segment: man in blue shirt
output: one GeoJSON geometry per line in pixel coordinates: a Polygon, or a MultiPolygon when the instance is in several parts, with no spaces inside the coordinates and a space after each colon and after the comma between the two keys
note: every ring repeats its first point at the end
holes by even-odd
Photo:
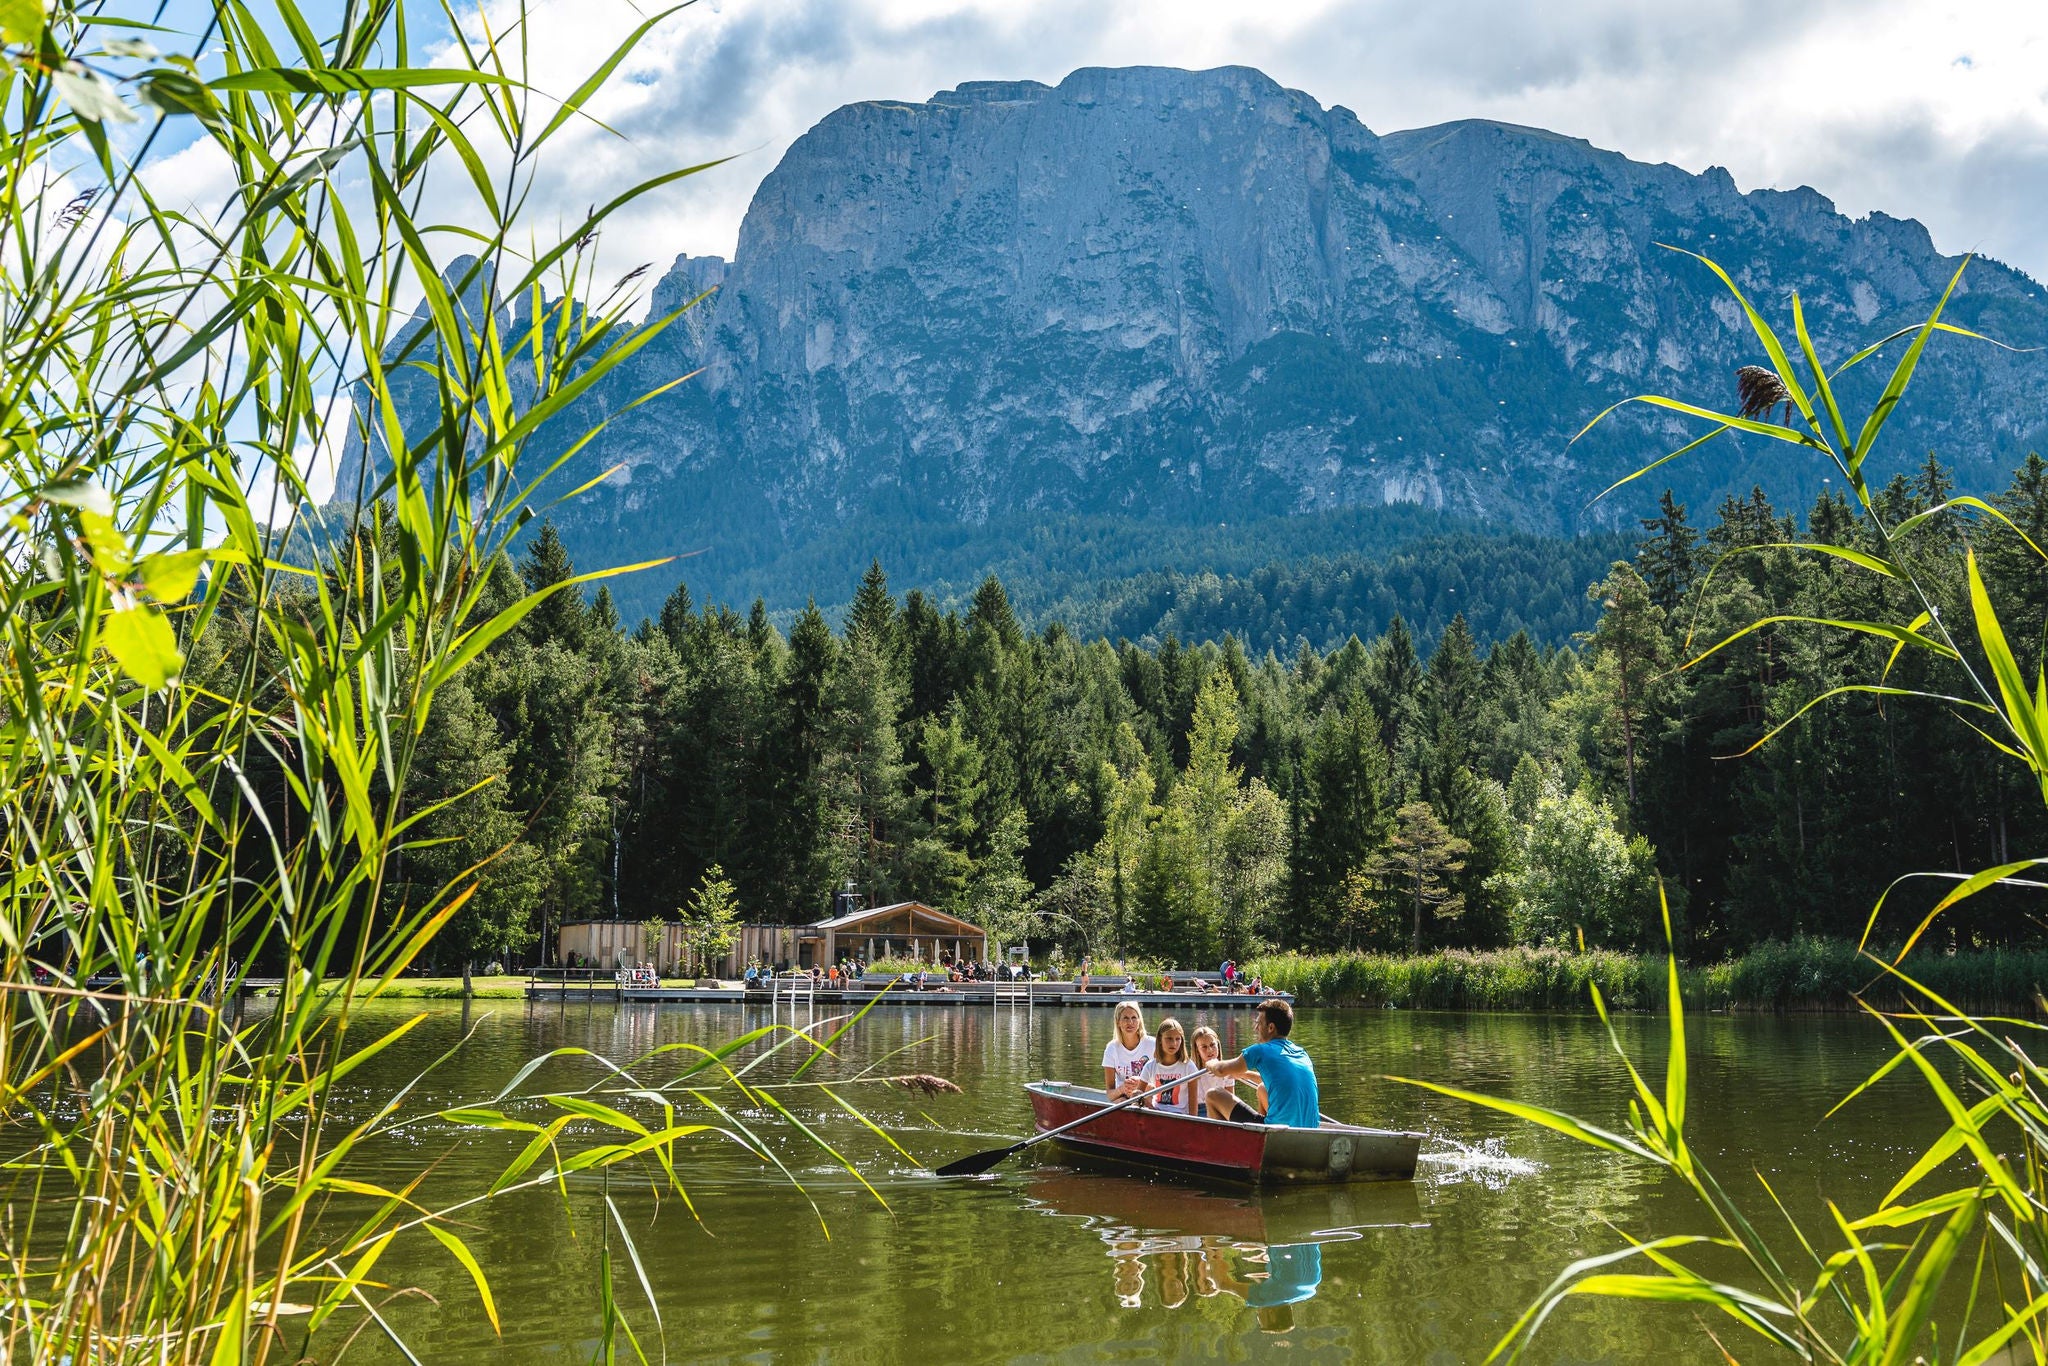
{"type": "Polygon", "coordinates": [[[1261,1118],[1240,1103],[1227,1118],[1307,1129],[1320,1127],[1319,1091],[1313,1067],[1307,1053],[1289,1039],[1293,1022],[1293,1010],[1287,1001],[1275,998],[1260,1003],[1255,1028],[1258,1040],[1235,1059],[1210,1059],[1204,1066],[1213,1075],[1230,1079],[1257,1073],[1267,1093],[1267,1113],[1261,1118]]]}

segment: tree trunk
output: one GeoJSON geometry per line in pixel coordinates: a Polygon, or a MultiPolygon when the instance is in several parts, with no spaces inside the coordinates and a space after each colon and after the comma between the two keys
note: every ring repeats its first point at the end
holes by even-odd
{"type": "Polygon", "coordinates": [[[466,955],[463,960],[462,975],[462,997],[466,1002],[473,997],[472,968],[472,959],[466,955]]]}
{"type": "Polygon", "coordinates": [[[1412,953],[1420,956],[1421,950],[1422,874],[1421,862],[1419,856],[1415,866],[1412,942],[1412,953]]]}

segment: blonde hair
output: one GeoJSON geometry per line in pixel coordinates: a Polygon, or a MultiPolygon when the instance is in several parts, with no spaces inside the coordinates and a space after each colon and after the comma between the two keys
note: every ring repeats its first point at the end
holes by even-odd
{"type": "Polygon", "coordinates": [[[1141,1009],[1135,1002],[1126,1001],[1118,1004],[1113,1015],[1113,1024],[1119,1036],[1121,1035],[1121,1020],[1125,1012],[1129,1011],[1137,1020],[1139,1034],[1142,1039],[1147,1033],[1141,1009]]]}
{"type": "Polygon", "coordinates": [[[1216,1030],[1211,1027],[1205,1025],[1197,1028],[1189,1038],[1189,1053],[1191,1057],[1195,1055],[1195,1045],[1205,1038],[1216,1044],[1218,1055],[1222,1053],[1220,1038],[1216,1030]]]}
{"type": "Polygon", "coordinates": [[[1155,1060],[1162,1062],[1184,1063],[1190,1060],[1189,1042],[1184,1029],[1176,1018],[1168,1017],[1160,1022],[1155,1033],[1155,1060]],[[1170,1060],[1158,1057],[1158,1047],[1169,1033],[1180,1036],[1180,1045],[1176,1057],[1170,1060]]]}

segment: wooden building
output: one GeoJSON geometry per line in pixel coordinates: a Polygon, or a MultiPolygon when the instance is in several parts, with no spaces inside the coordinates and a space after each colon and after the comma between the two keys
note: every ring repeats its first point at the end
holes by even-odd
{"type": "Polygon", "coordinates": [[[855,910],[818,922],[808,930],[820,939],[823,956],[816,960],[822,967],[854,955],[868,962],[888,958],[905,958],[923,961],[977,961],[988,955],[987,933],[980,927],[944,911],[913,901],[855,910]]]}
{"type": "Polygon", "coordinates": [[[706,965],[686,961],[678,924],[660,922],[582,921],[563,924],[558,935],[558,961],[614,968],[652,961],[663,976],[700,975],[730,979],[740,976],[750,962],[781,968],[826,967],[852,956],[871,962],[886,958],[938,961],[977,961],[988,954],[987,932],[969,921],[918,902],[902,902],[884,906],[855,909],[811,924],[743,924],[737,927],[733,948],[720,960],[706,965]]]}

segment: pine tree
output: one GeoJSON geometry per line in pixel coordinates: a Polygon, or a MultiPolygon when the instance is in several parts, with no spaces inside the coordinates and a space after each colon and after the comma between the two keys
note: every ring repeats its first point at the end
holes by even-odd
{"type": "Polygon", "coordinates": [[[906,882],[913,895],[933,905],[959,913],[975,865],[969,851],[979,825],[975,810],[984,790],[980,750],[963,730],[959,706],[952,707],[944,721],[932,716],[923,721],[920,746],[932,776],[931,788],[920,790],[916,796],[925,807],[923,825],[906,855],[906,882]]]}
{"type": "Polygon", "coordinates": [[[687,650],[693,612],[693,603],[686,583],[679,581],[664,601],[659,612],[658,627],[679,655],[687,650]]]}
{"type": "Polygon", "coordinates": [[[1367,655],[1362,685],[1380,726],[1378,739],[1386,754],[1397,758],[1407,751],[1412,731],[1418,726],[1424,675],[1409,630],[1401,616],[1394,616],[1385,634],[1374,643],[1367,655]]]}
{"type": "Polygon", "coordinates": [[[975,593],[969,615],[969,626],[986,626],[1006,648],[1013,647],[1021,637],[1022,631],[1003,586],[995,575],[991,574],[985,578],[975,593]]]}
{"type": "Polygon", "coordinates": [[[1603,678],[1612,689],[1611,721],[1618,731],[1629,803],[1632,811],[1637,803],[1637,751],[1652,703],[1651,688],[1667,657],[1668,645],[1663,628],[1664,612],[1652,602],[1649,589],[1632,565],[1617,560],[1606,579],[1589,588],[1588,597],[1600,603],[1603,610],[1598,626],[1588,639],[1589,654],[1604,667],[1603,678]]]}
{"type": "Polygon", "coordinates": [[[1312,941],[1331,944],[1338,896],[1346,879],[1365,865],[1384,840],[1388,822],[1387,806],[1388,767],[1373,709],[1361,693],[1354,693],[1345,708],[1328,708],[1317,724],[1305,757],[1302,789],[1296,799],[1303,809],[1300,835],[1292,847],[1291,887],[1296,947],[1305,947],[1312,941]]]}
{"type": "Polygon", "coordinates": [[[1428,803],[1412,802],[1399,808],[1386,848],[1370,860],[1365,869],[1395,901],[1411,911],[1411,951],[1422,953],[1425,912],[1433,922],[1457,918],[1464,910],[1464,900],[1455,887],[1456,876],[1465,868],[1464,857],[1472,851],[1469,842],[1451,835],[1428,803]]]}
{"type": "Polygon", "coordinates": [[[1930,450],[1913,484],[1913,492],[1924,509],[1930,509],[1946,503],[1955,486],[1952,476],[1940,463],[1935,453],[1930,450]]]}
{"type": "MultiPolygon", "coordinates": [[[[560,589],[538,603],[522,624],[525,636],[534,641],[553,640],[572,650],[582,650],[586,643],[587,606],[574,586],[560,589]]],[[[520,568],[528,590],[536,593],[575,577],[575,567],[551,522],[544,522],[520,568]]]]}
{"type": "Polygon", "coordinates": [[[395,904],[415,910],[455,893],[473,878],[477,888],[436,940],[436,951],[452,950],[461,964],[466,996],[473,965],[480,959],[525,948],[537,937],[533,915],[539,903],[542,871],[539,851],[521,839],[523,821],[509,805],[505,775],[511,755],[488,711],[476,699],[466,678],[458,677],[437,690],[428,724],[421,736],[409,775],[405,807],[414,812],[433,811],[421,820],[399,859],[388,893],[395,904]]]}
{"type": "Polygon", "coordinates": [[[825,750],[827,691],[835,670],[837,647],[827,624],[813,601],[795,621],[775,681],[756,798],[752,806],[761,871],[759,889],[751,899],[766,915],[794,921],[820,903],[832,884],[835,868],[828,844],[827,811],[819,774],[825,750]]]}
{"type": "Polygon", "coordinates": [[[1187,809],[1169,803],[1148,831],[1136,871],[1129,936],[1130,948],[1176,966],[1205,961],[1212,953],[1214,928],[1189,913],[1189,907],[1202,898],[1199,856],[1187,809]]]}
{"type": "Polygon", "coordinates": [[[1127,946],[1132,927],[1137,871],[1147,843],[1148,830],[1158,810],[1154,805],[1155,781],[1134,733],[1127,722],[1117,734],[1121,763],[1106,758],[1099,766],[1098,782],[1103,794],[1102,834],[1093,851],[1092,861],[1103,885],[1110,910],[1112,946],[1120,950],[1127,946]]]}
{"type": "Polygon", "coordinates": [[[1022,942],[1035,928],[1029,904],[1033,887],[1024,871],[1023,854],[1029,840],[1028,822],[1023,811],[1013,808],[999,816],[989,831],[986,851],[976,865],[966,895],[968,917],[986,929],[996,946],[1022,942]]]}
{"type": "Polygon", "coordinates": [[[1676,608],[1695,578],[1697,535],[1687,523],[1685,505],[1676,502],[1668,487],[1661,495],[1658,516],[1641,520],[1641,525],[1651,536],[1639,543],[1636,565],[1649,587],[1652,601],[1668,613],[1676,608]]]}
{"type": "Polygon", "coordinates": [[[841,873],[859,882],[876,898],[892,900],[898,873],[897,850],[910,818],[909,765],[904,762],[896,724],[901,705],[901,688],[873,640],[864,634],[845,646],[825,692],[819,784],[827,820],[841,844],[841,873]]]}
{"type": "Polygon", "coordinates": [[[590,607],[587,619],[588,629],[596,635],[607,638],[619,636],[621,632],[620,619],[608,587],[600,584],[590,607]]]}
{"type": "Polygon", "coordinates": [[[844,634],[848,644],[865,639],[885,658],[893,661],[897,652],[896,607],[888,587],[887,578],[878,560],[872,560],[848,611],[844,634]]]}
{"type": "Polygon", "coordinates": [[[1501,891],[1500,878],[1513,873],[1518,864],[1519,848],[1505,790],[1497,783],[1466,770],[1457,771],[1441,811],[1446,829],[1468,845],[1462,866],[1452,882],[1462,901],[1464,910],[1456,925],[1458,941],[1466,945],[1484,948],[1506,945],[1510,939],[1511,899],[1501,891]]]}
{"type": "Polygon", "coordinates": [[[1424,711],[1428,749],[1424,770],[1426,790],[1439,801],[1448,793],[1456,773],[1471,766],[1477,756],[1482,677],[1475,646],[1462,611],[1447,626],[1426,670],[1424,711]]]}

